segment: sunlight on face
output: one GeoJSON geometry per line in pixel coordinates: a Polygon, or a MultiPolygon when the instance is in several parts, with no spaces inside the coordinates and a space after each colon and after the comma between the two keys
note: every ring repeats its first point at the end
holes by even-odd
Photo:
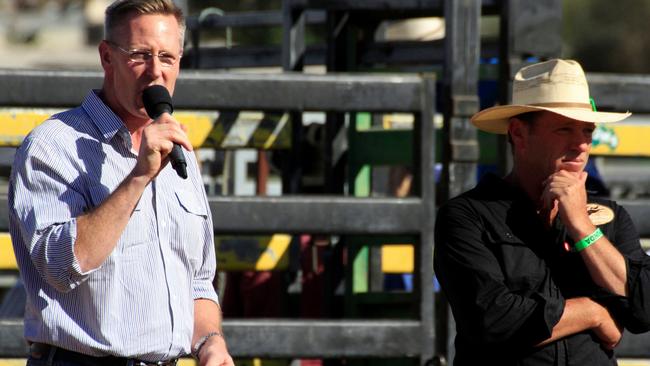
{"type": "Polygon", "coordinates": [[[595,123],[573,120],[563,116],[549,112],[541,112],[533,123],[526,123],[525,146],[523,159],[531,171],[541,176],[546,177],[560,170],[565,170],[577,174],[583,171],[588,160],[592,142],[592,135],[595,128],[595,123]]]}
{"type": "Polygon", "coordinates": [[[148,117],[142,103],[142,91],[148,86],[156,84],[165,86],[173,94],[175,83],[179,73],[180,61],[170,66],[163,65],[159,57],[151,57],[144,62],[134,61],[128,50],[139,50],[148,52],[154,55],[172,55],[179,58],[182,51],[180,47],[180,29],[177,21],[173,15],[134,15],[116,29],[114,44],[109,46],[110,57],[111,63],[102,62],[110,85],[105,85],[105,91],[109,100],[113,101],[112,109],[127,123],[134,120],[139,124],[148,121],[148,117]]]}

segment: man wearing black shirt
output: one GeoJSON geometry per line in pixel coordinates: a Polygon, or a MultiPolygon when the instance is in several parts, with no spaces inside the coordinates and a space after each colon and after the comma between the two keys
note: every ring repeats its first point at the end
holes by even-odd
{"type": "Polygon", "coordinates": [[[636,333],[650,330],[650,261],[641,248],[638,235],[626,211],[612,201],[589,197],[585,188],[587,173],[583,171],[589,155],[595,123],[618,122],[631,114],[598,112],[592,109],[586,79],[579,63],[568,60],[552,60],[522,68],[516,75],[513,86],[513,104],[489,108],[474,115],[471,121],[481,130],[509,135],[513,153],[513,169],[506,177],[487,176],[473,189],[450,201],[440,209],[436,229],[435,270],[443,290],[449,300],[457,325],[455,365],[491,364],[508,365],[616,365],[614,349],[620,340],[624,328],[636,333]]]}

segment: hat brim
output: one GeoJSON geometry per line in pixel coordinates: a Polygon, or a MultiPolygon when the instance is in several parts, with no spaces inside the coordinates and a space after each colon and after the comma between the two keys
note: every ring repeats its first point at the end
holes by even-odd
{"type": "Polygon", "coordinates": [[[529,112],[540,111],[546,111],[558,114],[575,120],[596,123],[611,123],[620,121],[630,116],[630,112],[623,113],[611,112],[596,112],[583,108],[554,108],[526,105],[506,105],[492,107],[481,111],[472,116],[471,121],[477,128],[483,131],[499,134],[507,134],[509,119],[517,115],[529,112]]]}

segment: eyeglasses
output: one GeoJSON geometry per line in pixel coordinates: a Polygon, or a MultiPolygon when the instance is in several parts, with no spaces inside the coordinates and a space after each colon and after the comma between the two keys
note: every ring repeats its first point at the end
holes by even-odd
{"type": "Polygon", "coordinates": [[[153,56],[157,56],[162,66],[167,67],[172,67],[183,55],[175,56],[166,52],[161,52],[156,55],[154,55],[151,51],[147,50],[134,49],[130,50],[125,49],[115,43],[111,41],[106,40],[107,43],[113,47],[119,50],[128,56],[129,60],[136,63],[143,63],[149,61],[153,56]]]}

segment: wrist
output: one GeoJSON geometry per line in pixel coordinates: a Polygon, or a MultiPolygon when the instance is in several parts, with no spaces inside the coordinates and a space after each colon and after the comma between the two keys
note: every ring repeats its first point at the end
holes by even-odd
{"type": "Polygon", "coordinates": [[[567,225],[567,231],[570,237],[576,242],[580,240],[593,233],[597,228],[596,226],[591,223],[588,219],[587,222],[576,225],[567,225]]]}
{"type": "Polygon", "coordinates": [[[195,359],[200,360],[201,351],[206,348],[209,343],[214,342],[218,340],[224,340],[223,332],[217,331],[213,331],[198,339],[191,348],[191,354],[195,359]]]}
{"type": "Polygon", "coordinates": [[[605,317],[609,314],[605,307],[598,303],[588,298],[590,304],[591,312],[591,329],[598,328],[604,323],[605,317]]]}
{"type": "Polygon", "coordinates": [[[127,176],[126,181],[130,184],[136,187],[145,187],[149,184],[152,179],[145,175],[141,174],[135,170],[138,168],[134,168],[132,172],[127,176]]]}
{"type": "Polygon", "coordinates": [[[581,239],[574,244],[574,249],[576,252],[580,252],[584,250],[595,243],[604,236],[603,232],[597,227],[594,231],[581,239]]]}

